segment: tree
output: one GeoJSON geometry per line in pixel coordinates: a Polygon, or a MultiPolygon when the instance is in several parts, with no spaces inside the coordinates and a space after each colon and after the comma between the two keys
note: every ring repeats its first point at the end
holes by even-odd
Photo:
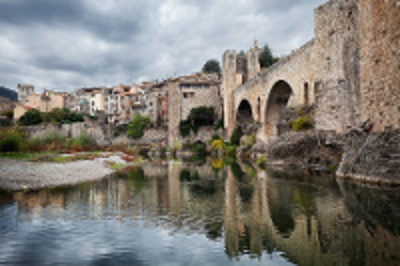
{"type": "Polygon", "coordinates": [[[271,65],[277,61],[276,57],[275,59],[274,57],[271,50],[268,45],[265,45],[259,57],[259,60],[261,68],[267,68],[271,66],[271,65]]]}
{"type": "Polygon", "coordinates": [[[202,71],[208,73],[220,73],[221,71],[221,69],[219,61],[215,59],[209,59],[203,66],[203,67],[202,71]]]}
{"type": "Polygon", "coordinates": [[[31,125],[39,124],[43,121],[41,115],[40,111],[36,109],[29,109],[24,115],[20,117],[19,122],[19,124],[24,126],[31,125]]]}
{"type": "Polygon", "coordinates": [[[197,128],[203,126],[208,126],[213,125],[215,116],[214,113],[214,107],[201,106],[201,107],[194,108],[191,110],[187,120],[190,121],[190,125],[191,124],[197,128]]]}
{"type": "Polygon", "coordinates": [[[138,115],[137,113],[129,124],[128,127],[127,135],[128,137],[139,138],[143,136],[145,126],[149,124],[150,124],[150,119],[148,116],[144,116],[138,113],[138,115]]]}

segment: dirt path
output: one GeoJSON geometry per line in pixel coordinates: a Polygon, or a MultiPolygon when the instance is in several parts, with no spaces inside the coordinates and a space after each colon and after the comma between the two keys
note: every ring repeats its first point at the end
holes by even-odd
{"type": "Polygon", "coordinates": [[[84,160],[64,163],[42,162],[29,162],[18,160],[0,158],[0,188],[11,190],[38,189],[46,187],[52,187],[64,185],[74,184],[101,179],[114,171],[110,167],[109,162],[119,163],[126,163],[120,157],[119,155],[111,154],[109,156],[102,158],[98,158],[91,160],[84,160]]]}

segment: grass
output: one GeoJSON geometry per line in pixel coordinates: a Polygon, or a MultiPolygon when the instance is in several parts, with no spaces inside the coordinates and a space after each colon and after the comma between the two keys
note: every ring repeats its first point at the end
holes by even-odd
{"type": "Polygon", "coordinates": [[[290,126],[293,131],[301,131],[305,130],[310,129],[313,127],[310,117],[309,117],[306,115],[302,116],[297,117],[297,119],[290,123],[290,126]]]}

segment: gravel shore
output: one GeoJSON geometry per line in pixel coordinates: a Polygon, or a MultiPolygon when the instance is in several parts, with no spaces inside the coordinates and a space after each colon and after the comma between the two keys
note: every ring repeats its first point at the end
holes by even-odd
{"type": "Polygon", "coordinates": [[[47,187],[51,187],[74,184],[97,180],[102,178],[114,172],[110,167],[110,162],[121,163],[126,163],[120,157],[119,155],[111,154],[108,156],[91,160],[83,160],[72,162],[63,163],[43,162],[29,162],[18,160],[0,158],[0,187],[9,190],[35,190],[47,187]]]}

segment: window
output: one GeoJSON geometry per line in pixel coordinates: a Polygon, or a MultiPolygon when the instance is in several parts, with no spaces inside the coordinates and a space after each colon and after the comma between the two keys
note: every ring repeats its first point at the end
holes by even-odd
{"type": "Polygon", "coordinates": [[[153,102],[149,102],[149,105],[152,106],[153,106],[153,102]]]}

